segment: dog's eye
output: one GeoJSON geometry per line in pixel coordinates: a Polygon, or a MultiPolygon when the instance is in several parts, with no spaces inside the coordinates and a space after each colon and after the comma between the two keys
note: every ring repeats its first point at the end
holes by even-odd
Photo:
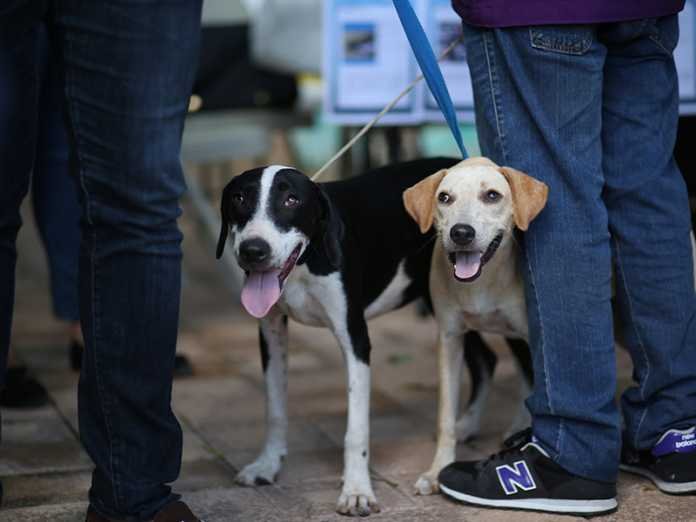
{"type": "Polygon", "coordinates": [[[489,203],[493,203],[499,201],[502,197],[502,195],[498,192],[494,190],[489,190],[484,194],[485,202],[489,203]]]}
{"type": "Polygon", "coordinates": [[[235,193],[237,194],[233,194],[232,197],[233,202],[237,205],[242,205],[244,202],[244,196],[240,193],[235,193]]]}
{"type": "Polygon", "coordinates": [[[293,195],[289,195],[285,200],[283,204],[284,204],[285,207],[290,208],[295,206],[299,203],[299,199],[293,195]]]}
{"type": "Polygon", "coordinates": [[[451,203],[452,199],[450,195],[448,193],[444,192],[440,192],[438,195],[438,200],[440,203],[447,204],[451,203]]]}

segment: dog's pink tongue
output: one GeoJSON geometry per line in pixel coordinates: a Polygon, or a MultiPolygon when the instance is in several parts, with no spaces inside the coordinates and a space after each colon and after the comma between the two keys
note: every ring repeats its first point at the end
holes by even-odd
{"type": "Polygon", "coordinates": [[[457,252],[456,256],[455,271],[456,276],[461,279],[467,279],[476,275],[480,267],[481,261],[481,253],[477,252],[457,252]]]}
{"type": "Polygon", "coordinates": [[[279,279],[280,270],[271,270],[264,272],[250,272],[247,276],[241,295],[241,301],[248,313],[257,318],[261,318],[265,316],[271,308],[278,300],[281,293],[281,289],[279,279]]]}

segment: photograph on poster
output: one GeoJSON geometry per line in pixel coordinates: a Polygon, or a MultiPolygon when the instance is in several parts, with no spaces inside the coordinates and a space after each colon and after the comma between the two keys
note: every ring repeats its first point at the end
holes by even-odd
{"type": "Polygon", "coordinates": [[[359,62],[360,63],[371,62],[375,60],[376,50],[376,32],[374,23],[348,23],[344,25],[344,36],[343,40],[344,60],[349,63],[359,62]]]}
{"type": "MultiPolygon", "coordinates": [[[[391,0],[324,0],[324,73],[327,104],[324,108],[328,121],[340,124],[358,124],[367,122],[418,75],[418,69],[391,0]]],[[[696,114],[696,0],[688,0],[679,16],[680,37],[674,52],[675,65],[678,71],[681,115],[696,114]]],[[[452,10],[451,0],[411,0],[412,5],[429,38],[435,54],[439,56],[462,34],[461,18],[452,10]]],[[[440,63],[442,73],[461,122],[474,122],[473,95],[466,55],[466,47],[462,41],[440,63]]],[[[426,84],[421,83],[383,120],[383,124],[414,124],[443,121],[440,111],[426,84]]]]}

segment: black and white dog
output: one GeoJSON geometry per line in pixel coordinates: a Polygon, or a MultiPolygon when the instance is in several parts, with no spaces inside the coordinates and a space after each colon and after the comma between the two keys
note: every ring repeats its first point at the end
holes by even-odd
{"type": "MultiPolygon", "coordinates": [[[[219,259],[230,235],[235,257],[246,276],[241,298],[245,309],[260,320],[260,341],[267,399],[267,428],[265,444],[258,458],[239,473],[236,481],[245,485],[269,484],[275,480],[287,451],[287,316],[306,325],[330,327],[342,350],[347,366],[348,396],[348,419],[345,440],[343,486],[336,508],[340,513],[364,516],[379,510],[368,472],[369,455],[370,345],[366,320],[398,308],[418,298],[428,299],[428,284],[434,232],[423,235],[403,207],[402,192],[433,173],[458,163],[456,159],[432,158],[387,166],[346,181],[317,184],[295,169],[282,166],[271,166],[249,170],[236,177],[225,187],[221,201],[222,224],[217,251],[219,259]]],[[[476,383],[479,372],[492,373],[491,357],[482,343],[478,361],[467,358],[476,383]]],[[[472,391],[472,397],[483,395],[472,391]]]]}

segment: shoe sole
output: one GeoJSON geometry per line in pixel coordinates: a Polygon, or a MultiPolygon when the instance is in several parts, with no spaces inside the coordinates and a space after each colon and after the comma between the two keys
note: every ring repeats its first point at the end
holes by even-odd
{"type": "Polygon", "coordinates": [[[512,509],[547,512],[571,515],[590,516],[607,514],[616,510],[618,505],[616,499],[582,500],[538,499],[490,499],[473,496],[461,493],[440,485],[440,490],[447,495],[462,502],[475,505],[495,508],[512,509]]]}
{"type": "Polygon", "coordinates": [[[621,470],[629,473],[639,475],[652,481],[659,490],[665,493],[675,495],[687,495],[696,493],[696,481],[678,483],[665,481],[646,469],[622,464],[620,466],[621,470]]]}

